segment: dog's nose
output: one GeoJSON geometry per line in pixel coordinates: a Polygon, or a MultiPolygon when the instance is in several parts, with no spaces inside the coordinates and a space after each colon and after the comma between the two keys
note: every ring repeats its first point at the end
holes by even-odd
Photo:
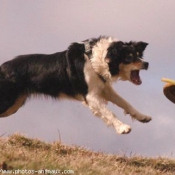
{"type": "Polygon", "coordinates": [[[148,62],[144,62],[143,64],[143,68],[147,70],[149,66],[149,63],[148,62]]]}

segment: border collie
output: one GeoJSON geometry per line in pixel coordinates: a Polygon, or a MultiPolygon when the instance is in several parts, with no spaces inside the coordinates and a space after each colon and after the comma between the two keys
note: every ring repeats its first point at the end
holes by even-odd
{"type": "Polygon", "coordinates": [[[106,122],[106,124],[113,126],[118,134],[125,134],[131,132],[131,127],[123,123],[108,109],[106,107],[107,102],[109,101],[124,109],[125,113],[130,115],[133,118],[141,122],[149,122],[152,118],[139,112],[115,92],[111,85],[115,81],[119,79],[123,80],[127,80],[139,86],[142,82],[139,75],[139,71],[143,69],[148,70],[149,63],[142,60],[143,52],[148,44],[144,42],[122,42],[110,37],[100,36],[102,37],[89,39],[82,42],[77,42],[73,43],[64,51],[48,55],[44,54],[38,54],[22,55],[4,63],[0,67],[0,117],[5,117],[14,114],[20,107],[24,105],[27,99],[32,95],[39,94],[43,94],[47,96],[50,96],[56,99],[64,97],[81,101],[88,106],[94,115],[98,116],[106,122]]]}

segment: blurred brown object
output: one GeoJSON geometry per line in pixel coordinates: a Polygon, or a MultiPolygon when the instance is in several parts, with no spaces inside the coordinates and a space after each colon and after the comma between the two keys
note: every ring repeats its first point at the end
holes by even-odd
{"type": "Polygon", "coordinates": [[[163,91],[164,95],[172,102],[175,103],[175,80],[164,78],[161,79],[163,80],[161,81],[166,82],[165,87],[164,85],[163,91]]]}

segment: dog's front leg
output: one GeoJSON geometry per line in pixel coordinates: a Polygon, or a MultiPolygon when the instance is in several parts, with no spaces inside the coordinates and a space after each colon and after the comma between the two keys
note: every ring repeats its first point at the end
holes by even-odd
{"type": "Polygon", "coordinates": [[[94,115],[98,116],[104,120],[107,125],[112,125],[119,134],[126,134],[130,132],[131,131],[131,127],[123,123],[119,120],[117,118],[111,111],[106,108],[105,101],[96,94],[88,94],[86,97],[86,105],[90,108],[94,115]]]}
{"type": "Polygon", "coordinates": [[[107,88],[104,89],[103,94],[104,99],[107,99],[105,100],[110,101],[120,107],[123,108],[126,114],[130,114],[134,119],[136,119],[141,122],[149,122],[151,119],[151,117],[145,115],[140,113],[125,100],[120,96],[116,93],[110,85],[107,85],[107,88]]]}

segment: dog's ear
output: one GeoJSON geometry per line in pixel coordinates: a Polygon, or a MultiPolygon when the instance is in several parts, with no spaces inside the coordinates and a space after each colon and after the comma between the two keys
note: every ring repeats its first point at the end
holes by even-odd
{"type": "Polygon", "coordinates": [[[119,51],[121,50],[121,49],[124,45],[125,44],[121,41],[116,41],[118,42],[113,42],[110,47],[112,50],[111,50],[113,54],[115,54],[119,51]]]}
{"type": "Polygon", "coordinates": [[[134,44],[137,51],[142,52],[144,51],[148,44],[148,43],[140,41],[141,42],[138,42],[134,44]]]}

